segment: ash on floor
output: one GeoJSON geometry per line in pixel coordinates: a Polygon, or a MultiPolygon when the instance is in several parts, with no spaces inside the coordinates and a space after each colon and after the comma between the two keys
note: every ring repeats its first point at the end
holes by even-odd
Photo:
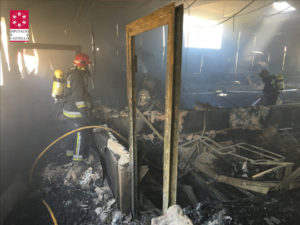
{"type": "Polygon", "coordinates": [[[44,167],[40,169],[41,172],[36,179],[40,181],[39,189],[32,191],[15,207],[6,220],[6,225],[30,225],[53,224],[49,214],[46,208],[42,203],[41,199],[45,199],[51,208],[57,220],[58,224],[62,225],[80,225],[111,224],[115,225],[120,224],[129,224],[138,225],[151,223],[151,218],[158,216],[159,212],[154,209],[143,213],[138,219],[133,220],[131,215],[125,215],[119,210],[115,199],[107,183],[103,178],[103,173],[101,164],[97,154],[93,152],[86,161],[78,162],[71,162],[71,160],[61,159],[62,155],[57,155],[57,161],[52,155],[51,160],[47,159],[44,167]]]}
{"type": "Polygon", "coordinates": [[[192,220],[194,225],[246,225],[298,225],[300,220],[300,215],[298,211],[300,207],[300,189],[296,189],[288,192],[284,192],[280,193],[276,192],[263,196],[258,196],[251,198],[242,199],[237,201],[219,203],[221,202],[214,202],[198,203],[195,207],[190,206],[183,209],[184,213],[192,220]]]}
{"type": "MultiPolygon", "coordinates": [[[[112,224],[151,225],[151,219],[160,215],[161,211],[153,207],[142,205],[147,211],[141,212],[139,217],[133,220],[130,215],[125,215],[120,212],[116,202],[109,187],[103,179],[103,173],[98,154],[94,153],[90,155],[89,159],[83,162],[74,162],[66,161],[64,157],[60,155],[54,156],[58,159],[64,158],[64,160],[57,161],[53,158],[51,161],[47,160],[43,167],[38,171],[42,171],[36,179],[40,181],[39,189],[31,192],[27,196],[23,201],[18,204],[8,217],[5,223],[7,225],[52,225],[53,223],[47,210],[41,201],[41,198],[45,199],[52,209],[59,225],[83,225],[112,224]]],[[[300,189],[280,193],[276,192],[264,196],[260,195],[251,198],[241,199],[229,202],[216,202],[218,201],[203,202],[184,208],[183,213],[189,217],[195,225],[199,224],[210,225],[264,225],[299,224],[300,218],[298,211],[300,207],[300,189]]]]}

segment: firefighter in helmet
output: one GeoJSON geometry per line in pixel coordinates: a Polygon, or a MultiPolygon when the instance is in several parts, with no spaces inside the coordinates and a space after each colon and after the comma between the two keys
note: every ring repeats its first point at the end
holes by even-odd
{"type": "MultiPolygon", "coordinates": [[[[90,57],[87,54],[80,53],[75,56],[73,63],[74,65],[66,75],[65,78],[63,113],[68,119],[68,125],[71,130],[88,125],[89,121],[89,115],[91,104],[90,96],[88,92],[88,81],[89,71],[88,67],[91,63],[90,57]]],[[[67,149],[66,154],[73,157],[73,161],[80,161],[88,156],[87,138],[88,132],[85,130],[76,133],[67,140],[67,149]]]]}
{"type": "Polygon", "coordinates": [[[270,73],[267,69],[263,69],[260,73],[259,75],[261,78],[264,84],[263,95],[262,100],[262,104],[266,106],[275,105],[277,104],[278,98],[278,97],[282,92],[284,88],[284,80],[282,75],[281,74],[275,75],[270,74],[270,73]]]}

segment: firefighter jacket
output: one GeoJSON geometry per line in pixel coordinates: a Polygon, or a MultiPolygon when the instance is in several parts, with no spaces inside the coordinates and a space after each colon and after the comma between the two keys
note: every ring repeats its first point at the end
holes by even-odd
{"type": "Polygon", "coordinates": [[[79,118],[86,117],[88,116],[88,112],[91,101],[90,100],[90,96],[88,92],[88,72],[74,68],[66,75],[66,80],[64,90],[64,100],[63,113],[66,117],[71,118],[79,118]]]}
{"type": "Polygon", "coordinates": [[[265,104],[266,105],[275,105],[279,94],[279,92],[275,84],[275,76],[273,75],[268,75],[267,77],[263,78],[264,87],[263,92],[264,96],[263,96],[265,104]]]}

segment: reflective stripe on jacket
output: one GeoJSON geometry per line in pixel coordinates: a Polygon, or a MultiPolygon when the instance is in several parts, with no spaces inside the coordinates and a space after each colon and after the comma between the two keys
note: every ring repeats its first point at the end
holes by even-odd
{"type": "Polygon", "coordinates": [[[80,112],[76,112],[68,111],[64,109],[63,108],[63,113],[66,117],[71,118],[82,118],[82,116],[80,112]]]}
{"type": "Polygon", "coordinates": [[[87,92],[88,86],[88,81],[87,72],[73,68],[68,74],[66,78],[65,86],[64,91],[64,99],[63,114],[68,117],[71,118],[80,118],[83,116],[87,116],[89,100],[90,98],[88,91],[87,92]]]}

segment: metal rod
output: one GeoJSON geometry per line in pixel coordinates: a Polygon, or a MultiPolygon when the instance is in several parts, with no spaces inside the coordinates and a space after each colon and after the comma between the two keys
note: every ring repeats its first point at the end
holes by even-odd
{"type": "MultiPolygon", "coordinates": [[[[211,150],[219,154],[224,155],[230,155],[237,158],[247,161],[253,164],[260,165],[275,165],[276,167],[271,168],[261,172],[251,177],[254,178],[260,177],[262,176],[273,171],[275,171],[281,168],[289,167],[294,165],[294,163],[286,162],[282,162],[278,160],[284,160],[284,157],[280,155],[264,149],[253,145],[251,145],[244,143],[240,143],[233,145],[225,147],[222,147],[214,141],[207,137],[202,136],[197,139],[189,142],[190,143],[194,142],[195,141],[201,142],[201,143],[206,145],[211,150]],[[268,159],[268,161],[259,159],[252,159],[248,157],[242,156],[235,152],[239,149],[246,151],[248,151],[257,155],[262,156],[268,159]],[[214,144],[215,146],[219,146],[221,147],[217,149],[213,147],[210,143],[214,144]],[[222,152],[220,151],[225,150],[228,149],[232,149],[231,151],[227,152],[222,152]],[[251,149],[245,146],[249,146],[254,149],[251,149]],[[269,155],[264,154],[265,152],[266,153],[271,154],[269,155]],[[270,156],[271,155],[275,156],[274,157],[270,156]]],[[[180,145],[183,146],[185,145],[180,145]]]]}
{"type": "MultiPolygon", "coordinates": [[[[92,89],[96,88],[95,87],[95,83],[96,71],[96,51],[95,38],[94,33],[92,29],[91,35],[92,37],[92,43],[93,59],[93,72],[91,82],[92,89]]],[[[93,29],[93,25],[92,28],[93,29]]]]}
{"type": "Polygon", "coordinates": [[[278,169],[286,167],[285,165],[279,165],[281,166],[274,167],[264,171],[252,176],[253,179],[255,179],[271,172],[278,170],[278,169]]]}
{"type": "Polygon", "coordinates": [[[284,49],[284,53],[283,57],[282,66],[281,70],[283,71],[285,66],[286,58],[287,50],[287,46],[285,46],[284,49]]]}
{"type": "Polygon", "coordinates": [[[239,30],[238,38],[237,49],[236,53],[235,66],[235,74],[237,74],[238,67],[239,55],[240,41],[242,32],[240,31],[239,30]]]}

